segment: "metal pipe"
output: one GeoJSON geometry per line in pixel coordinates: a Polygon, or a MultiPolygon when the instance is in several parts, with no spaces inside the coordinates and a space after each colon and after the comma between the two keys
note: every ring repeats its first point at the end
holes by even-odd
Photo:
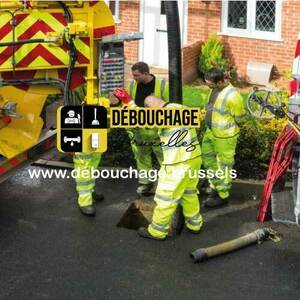
{"type": "Polygon", "coordinates": [[[190,255],[192,259],[193,259],[195,263],[203,261],[213,257],[217,256],[234,251],[255,243],[261,243],[269,238],[272,232],[269,228],[263,228],[254,231],[248,234],[233,240],[229,241],[219,244],[206,248],[200,248],[194,251],[190,255]]]}

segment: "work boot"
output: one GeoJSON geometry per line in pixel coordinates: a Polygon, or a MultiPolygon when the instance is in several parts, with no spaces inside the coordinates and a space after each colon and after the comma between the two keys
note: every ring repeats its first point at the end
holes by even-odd
{"type": "Polygon", "coordinates": [[[207,200],[217,197],[218,195],[217,191],[209,187],[210,190],[209,190],[207,194],[208,194],[207,200]]]}
{"type": "Polygon", "coordinates": [[[99,193],[93,192],[92,197],[95,203],[96,202],[100,202],[104,201],[104,195],[101,193],[99,193]]]}
{"type": "Polygon", "coordinates": [[[189,232],[196,235],[200,233],[202,230],[202,229],[201,227],[198,231],[197,229],[196,231],[191,229],[187,227],[188,232],[189,232]]]}
{"type": "Polygon", "coordinates": [[[80,212],[84,215],[89,216],[91,217],[96,215],[96,210],[94,206],[93,205],[89,205],[87,206],[79,206],[79,208],[80,212]]]}
{"type": "Polygon", "coordinates": [[[220,207],[224,205],[228,204],[229,197],[223,199],[218,195],[217,195],[213,197],[210,195],[204,203],[204,206],[208,208],[215,208],[220,207]]]}
{"type": "Polygon", "coordinates": [[[216,191],[210,187],[209,186],[205,188],[205,194],[210,195],[214,192],[216,193],[216,191]]]}
{"type": "Polygon", "coordinates": [[[152,194],[150,193],[153,187],[153,183],[149,183],[147,184],[142,184],[139,186],[138,186],[137,190],[137,194],[143,196],[148,196],[152,194]]]}
{"type": "Polygon", "coordinates": [[[195,230],[193,230],[187,227],[186,228],[188,231],[189,232],[196,235],[197,234],[201,233],[203,226],[203,221],[202,224],[200,228],[201,229],[195,230]]]}
{"type": "Polygon", "coordinates": [[[158,238],[153,236],[149,233],[147,228],[143,227],[140,227],[138,230],[138,235],[144,238],[152,239],[156,240],[160,240],[161,241],[166,239],[166,237],[164,238],[158,238]]]}

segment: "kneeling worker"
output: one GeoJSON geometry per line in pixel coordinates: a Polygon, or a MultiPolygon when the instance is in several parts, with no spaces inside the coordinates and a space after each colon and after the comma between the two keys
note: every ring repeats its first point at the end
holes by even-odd
{"type": "MultiPolygon", "coordinates": [[[[185,219],[185,223],[188,230],[194,233],[200,232],[203,222],[200,212],[200,206],[197,194],[198,174],[201,164],[201,151],[195,128],[164,128],[158,130],[158,134],[162,143],[167,145],[170,138],[174,134],[179,131],[186,132],[184,138],[180,139],[181,144],[172,147],[162,145],[163,155],[163,160],[160,171],[162,175],[159,179],[158,184],[154,198],[156,205],[153,216],[152,223],[146,228],[143,227],[139,228],[138,233],[141,237],[159,240],[163,240],[167,237],[172,217],[176,209],[178,204],[182,206],[185,219]],[[185,145],[193,145],[193,150],[189,151],[185,145]],[[196,173],[196,176],[191,176],[196,173]]],[[[154,96],[148,96],[145,100],[145,107],[160,108],[167,106],[177,108],[182,108],[182,105],[170,103],[166,104],[163,100],[154,96]]],[[[131,103],[130,97],[124,96],[124,92],[116,90],[115,96],[121,100],[127,105],[131,103]]]]}

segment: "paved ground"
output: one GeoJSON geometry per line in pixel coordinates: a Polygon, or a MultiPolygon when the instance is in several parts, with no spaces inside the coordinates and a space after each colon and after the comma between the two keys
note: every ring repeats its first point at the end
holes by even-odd
{"type": "Polygon", "coordinates": [[[265,224],[279,230],[285,236],[280,243],[268,242],[199,264],[193,264],[188,254],[199,247],[204,247],[233,238],[262,226],[255,222],[257,203],[252,200],[257,191],[257,186],[234,186],[235,196],[229,207],[205,214],[207,220],[203,232],[196,236],[184,231],[180,237],[163,242],[150,241],[139,238],[135,231],[116,227],[121,216],[130,201],[135,198],[134,193],[136,183],[132,181],[110,179],[97,182],[97,189],[105,193],[107,201],[97,204],[97,216],[93,220],[80,215],[74,201],[74,184],[71,179],[61,180],[29,180],[28,169],[23,169],[0,186],[0,299],[265,299],[300,299],[300,230],[272,223],[265,224]]]}

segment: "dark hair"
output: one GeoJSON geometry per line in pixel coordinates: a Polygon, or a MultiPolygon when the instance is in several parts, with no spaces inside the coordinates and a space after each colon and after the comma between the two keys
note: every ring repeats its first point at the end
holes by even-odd
{"type": "Polygon", "coordinates": [[[139,72],[144,74],[145,73],[150,73],[150,70],[148,65],[144,62],[138,62],[134,64],[131,68],[132,71],[138,70],[139,72]]]}
{"type": "Polygon", "coordinates": [[[221,81],[222,83],[224,80],[224,75],[223,71],[217,68],[211,68],[211,69],[206,72],[205,72],[204,76],[205,80],[208,80],[216,84],[217,83],[221,81]]]}

